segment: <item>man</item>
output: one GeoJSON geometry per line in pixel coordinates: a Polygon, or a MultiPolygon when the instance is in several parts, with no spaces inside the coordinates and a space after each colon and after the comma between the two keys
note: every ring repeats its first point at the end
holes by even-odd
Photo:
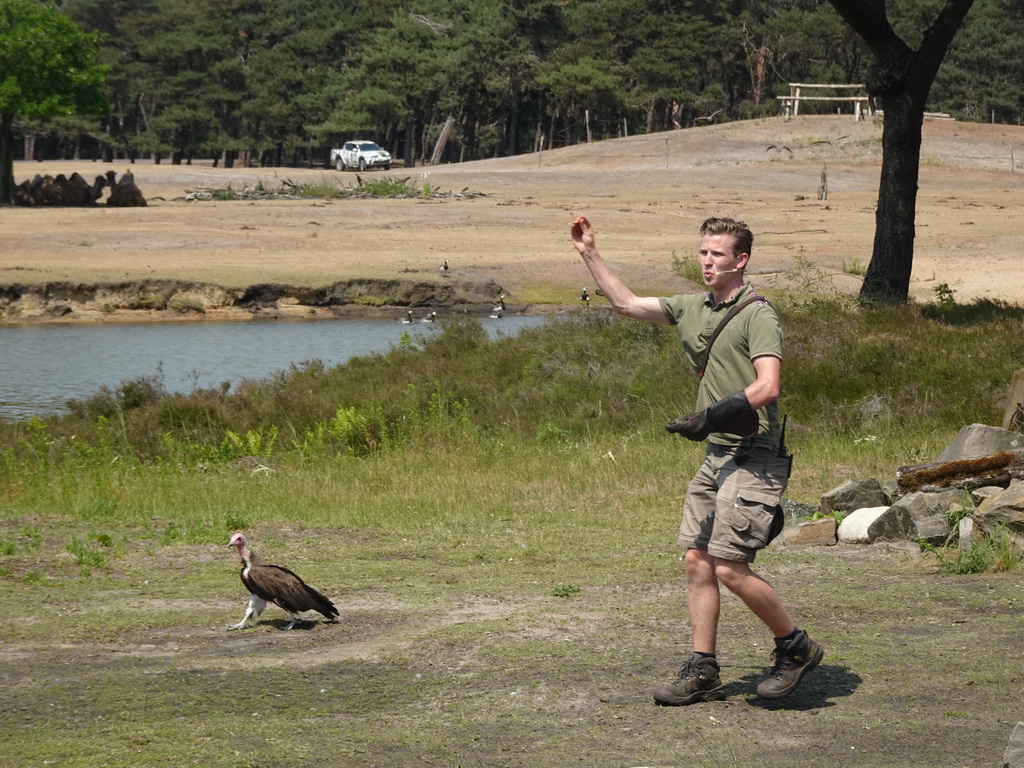
{"type": "Polygon", "coordinates": [[[709,340],[729,311],[756,295],[744,279],[754,236],[743,222],[714,217],[702,223],[699,262],[708,293],[663,298],[637,296],[609,269],[596,248],[594,228],[585,217],[578,217],[570,229],[574,244],[615,313],[643,320],[678,325],[684,350],[701,375],[696,412],[672,421],[667,429],[694,441],[709,440],[704,461],[688,488],[677,544],[687,549],[684,559],[693,650],[675,683],[655,689],[654,700],[661,705],[683,705],[725,698],[716,656],[721,584],[738,596],[775,636],[774,669],[756,690],[761,697],[778,698],[791,694],[805,673],[821,662],[824,649],[796,626],[773,586],[752,571],[750,564],[770,539],[775,512],[788,481],[790,458],[785,451],[777,401],[780,389],[782,331],[774,310],[762,298],[743,308],[722,327],[705,361],[709,340]]]}

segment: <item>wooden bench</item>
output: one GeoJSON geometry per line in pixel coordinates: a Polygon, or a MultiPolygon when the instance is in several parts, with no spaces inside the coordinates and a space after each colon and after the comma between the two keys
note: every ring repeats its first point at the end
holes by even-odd
{"type": "Polygon", "coordinates": [[[799,114],[799,106],[801,101],[827,101],[852,103],[854,108],[854,117],[855,121],[863,120],[865,115],[870,116],[875,115],[872,100],[865,94],[861,94],[849,96],[831,95],[803,95],[804,89],[816,90],[848,90],[857,89],[863,91],[865,87],[863,84],[817,84],[789,83],[790,91],[789,95],[778,96],[786,119],[799,114]]]}

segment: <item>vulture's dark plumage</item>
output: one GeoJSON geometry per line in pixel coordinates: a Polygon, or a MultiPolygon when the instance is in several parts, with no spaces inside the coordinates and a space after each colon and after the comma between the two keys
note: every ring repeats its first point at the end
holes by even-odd
{"type": "Polygon", "coordinates": [[[241,629],[259,617],[269,603],[274,603],[289,613],[292,620],[284,629],[292,629],[300,620],[298,613],[312,610],[318,612],[331,621],[337,619],[339,612],[331,601],[319,591],[308,585],[298,576],[290,570],[280,566],[263,563],[248,547],[244,534],[236,533],[231,538],[228,546],[237,548],[242,561],[241,580],[251,594],[249,604],[243,620],[229,629],[241,629]]]}

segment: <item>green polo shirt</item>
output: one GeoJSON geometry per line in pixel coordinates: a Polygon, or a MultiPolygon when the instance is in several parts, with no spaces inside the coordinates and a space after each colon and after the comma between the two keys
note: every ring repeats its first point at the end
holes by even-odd
{"type": "MultiPolygon", "coordinates": [[[[715,341],[704,375],[701,379],[696,406],[698,411],[748,386],[757,377],[752,360],[766,355],[782,358],[782,328],[775,311],[766,300],[746,307],[726,325],[715,341]]],[[[714,305],[710,293],[683,295],[660,299],[662,309],[670,323],[678,327],[683,349],[696,371],[709,339],[719,324],[732,307],[750,297],[754,290],[748,283],[731,300],[714,305]]],[[[781,428],[777,400],[758,410],[760,426],[754,445],[777,449],[781,428]]],[[[723,445],[736,445],[741,441],[736,436],[723,433],[713,433],[708,440],[723,445]]]]}

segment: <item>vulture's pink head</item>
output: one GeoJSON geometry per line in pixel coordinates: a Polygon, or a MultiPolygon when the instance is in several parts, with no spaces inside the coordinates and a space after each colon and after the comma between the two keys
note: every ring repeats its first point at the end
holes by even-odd
{"type": "Polygon", "coordinates": [[[236,547],[240,556],[241,556],[246,545],[246,537],[241,533],[234,533],[231,538],[228,545],[230,547],[236,547]]]}

